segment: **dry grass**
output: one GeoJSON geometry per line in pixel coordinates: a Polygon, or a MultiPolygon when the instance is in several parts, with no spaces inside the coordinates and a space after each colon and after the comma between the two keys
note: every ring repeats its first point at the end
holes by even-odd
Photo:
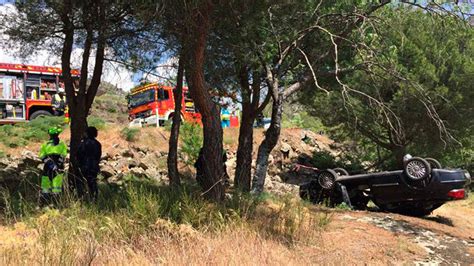
{"type": "Polygon", "coordinates": [[[24,210],[20,208],[28,204],[10,206],[6,225],[0,228],[0,265],[32,264],[50,265],[67,264],[138,264],[142,265],[162,263],[167,264],[292,264],[309,263],[299,250],[303,247],[318,245],[321,232],[325,230],[331,219],[328,215],[317,213],[310,213],[303,202],[286,199],[259,199],[244,195],[237,195],[223,204],[213,204],[198,198],[192,189],[177,191],[151,184],[131,184],[120,191],[103,191],[98,205],[89,205],[71,201],[64,203],[67,207],[62,209],[24,210]]]}

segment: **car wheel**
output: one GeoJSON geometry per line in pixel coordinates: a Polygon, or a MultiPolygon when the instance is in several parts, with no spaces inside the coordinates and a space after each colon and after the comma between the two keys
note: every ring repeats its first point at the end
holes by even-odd
{"type": "Polygon", "coordinates": [[[49,112],[44,110],[40,110],[36,111],[29,116],[29,120],[31,120],[35,119],[39,117],[50,116],[52,116],[52,113],[49,112]]]}
{"type": "Polygon", "coordinates": [[[318,176],[318,182],[319,184],[323,189],[330,190],[334,187],[336,183],[336,179],[338,176],[338,174],[334,171],[330,169],[326,169],[326,170],[321,171],[318,176]]]}
{"type": "Polygon", "coordinates": [[[427,179],[430,176],[431,172],[431,168],[429,163],[425,160],[421,158],[417,157],[413,157],[406,162],[404,168],[405,173],[408,177],[409,178],[414,181],[419,181],[427,179]]]}
{"type": "Polygon", "coordinates": [[[337,173],[340,176],[347,176],[350,174],[343,168],[334,168],[333,171],[337,173]]]}
{"type": "Polygon", "coordinates": [[[442,167],[441,163],[437,160],[433,158],[425,158],[425,159],[430,165],[432,170],[433,169],[441,169],[442,167]]]}

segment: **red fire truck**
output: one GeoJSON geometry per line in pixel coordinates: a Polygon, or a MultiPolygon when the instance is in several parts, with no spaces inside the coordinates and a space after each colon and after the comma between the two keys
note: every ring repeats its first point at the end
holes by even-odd
{"type": "MultiPolygon", "coordinates": [[[[34,119],[40,116],[44,116],[53,115],[51,100],[54,94],[58,93],[59,89],[64,89],[64,85],[61,76],[62,72],[60,68],[43,66],[37,66],[17,64],[0,63],[0,124],[4,124],[20,122],[34,119]]],[[[75,78],[79,76],[79,70],[72,70],[71,73],[75,78]]]]}
{"type": "MultiPolygon", "coordinates": [[[[157,83],[150,83],[132,89],[130,93],[127,97],[128,101],[129,119],[133,124],[146,125],[164,125],[164,121],[170,121],[175,114],[174,93],[174,88],[168,86],[164,86],[157,83]]],[[[198,113],[190,96],[187,87],[183,87],[183,91],[181,116],[184,121],[190,121],[199,122],[202,116],[198,113]]]]}

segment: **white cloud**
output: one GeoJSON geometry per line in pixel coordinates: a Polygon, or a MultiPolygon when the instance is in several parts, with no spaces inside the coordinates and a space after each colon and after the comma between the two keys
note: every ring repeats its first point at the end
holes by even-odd
{"type": "Polygon", "coordinates": [[[150,75],[144,74],[143,77],[145,80],[152,82],[156,82],[162,84],[174,84],[177,73],[178,58],[174,57],[171,57],[166,60],[161,64],[154,69],[153,74],[148,74],[150,75]]]}

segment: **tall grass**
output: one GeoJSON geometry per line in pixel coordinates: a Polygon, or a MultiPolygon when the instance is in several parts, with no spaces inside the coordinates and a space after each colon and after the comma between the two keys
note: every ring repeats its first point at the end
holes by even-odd
{"type": "Polygon", "coordinates": [[[181,240],[206,235],[218,235],[225,231],[244,230],[264,239],[270,239],[286,245],[291,245],[297,242],[310,241],[329,223],[330,218],[309,214],[303,203],[288,198],[268,200],[241,193],[235,193],[225,202],[217,204],[203,200],[197,187],[186,185],[181,188],[172,188],[148,181],[128,182],[122,186],[101,184],[98,202],[91,204],[78,202],[66,195],[61,201],[58,208],[35,208],[36,202],[32,196],[26,197],[21,189],[14,193],[4,190],[0,201],[1,211],[6,225],[23,224],[36,235],[33,247],[19,249],[12,247],[8,249],[0,248],[0,261],[18,263],[18,259],[23,258],[22,262],[29,261],[39,261],[43,264],[86,264],[94,260],[104,248],[108,250],[117,246],[130,248],[138,253],[142,247],[137,246],[137,241],[151,241],[156,238],[162,241],[181,240]]]}
{"type": "Polygon", "coordinates": [[[138,128],[134,128],[124,127],[120,132],[122,138],[126,140],[126,141],[133,142],[137,140],[140,132],[140,129],[138,128]]]}

